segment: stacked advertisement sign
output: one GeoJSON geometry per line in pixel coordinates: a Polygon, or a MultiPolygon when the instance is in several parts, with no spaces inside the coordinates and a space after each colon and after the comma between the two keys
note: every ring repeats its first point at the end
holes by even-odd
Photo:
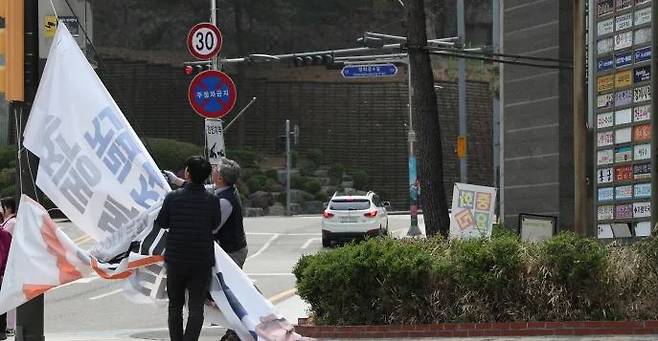
{"type": "Polygon", "coordinates": [[[594,33],[594,60],[593,71],[595,78],[593,85],[594,95],[594,116],[595,175],[594,188],[595,212],[599,238],[641,237],[650,235],[652,223],[652,203],[653,175],[655,166],[653,108],[652,86],[653,34],[652,22],[653,8],[652,0],[593,0],[594,33]]]}

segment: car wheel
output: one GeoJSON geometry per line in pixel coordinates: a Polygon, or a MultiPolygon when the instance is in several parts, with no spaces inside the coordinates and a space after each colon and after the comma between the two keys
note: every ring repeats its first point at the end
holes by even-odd
{"type": "Polygon", "coordinates": [[[325,248],[327,248],[331,246],[331,239],[327,238],[323,236],[322,239],[322,246],[325,248]]]}

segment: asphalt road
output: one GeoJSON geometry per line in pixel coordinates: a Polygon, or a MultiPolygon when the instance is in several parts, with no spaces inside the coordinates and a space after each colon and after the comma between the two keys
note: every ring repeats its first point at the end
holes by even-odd
{"type": "MultiPolygon", "coordinates": [[[[47,293],[45,299],[45,334],[109,332],[118,333],[123,331],[156,330],[166,330],[167,311],[165,305],[141,304],[134,303],[122,295],[122,282],[103,280],[89,273],[85,278],[47,293]]],[[[295,280],[292,270],[300,256],[304,254],[311,254],[321,251],[320,216],[299,216],[297,217],[262,217],[245,219],[249,250],[249,254],[244,270],[255,282],[264,295],[274,303],[286,304],[286,300],[294,300],[295,288],[295,280]]],[[[94,241],[87,237],[71,224],[59,224],[72,239],[84,248],[92,247],[94,241]]],[[[409,223],[409,216],[390,216],[389,228],[394,237],[406,234],[409,223]]],[[[303,306],[296,304],[292,308],[304,310],[303,306]]],[[[305,312],[299,311],[300,317],[305,312]]]]}

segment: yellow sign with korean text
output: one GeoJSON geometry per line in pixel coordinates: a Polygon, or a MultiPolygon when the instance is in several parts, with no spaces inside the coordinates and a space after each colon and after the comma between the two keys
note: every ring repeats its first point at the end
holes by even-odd
{"type": "Polygon", "coordinates": [[[615,86],[617,89],[627,87],[632,85],[633,83],[633,79],[632,70],[629,70],[625,71],[616,73],[615,78],[615,86]]]}
{"type": "Polygon", "coordinates": [[[613,75],[608,75],[604,76],[601,76],[597,78],[597,92],[601,92],[610,91],[614,89],[615,81],[615,79],[613,75]]]}
{"type": "Polygon", "coordinates": [[[53,15],[49,15],[44,17],[44,33],[45,37],[49,38],[53,38],[55,34],[57,26],[57,17],[53,15]]]}

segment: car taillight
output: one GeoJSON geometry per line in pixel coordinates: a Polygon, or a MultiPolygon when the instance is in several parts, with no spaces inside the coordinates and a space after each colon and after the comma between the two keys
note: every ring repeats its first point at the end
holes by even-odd
{"type": "Polygon", "coordinates": [[[331,218],[335,215],[333,213],[326,211],[325,210],[322,214],[324,218],[331,218]]]}
{"type": "Polygon", "coordinates": [[[375,210],[365,213],[364,214],[365,217],[374,218],[377,214],[377,210],[375,210]]]}

